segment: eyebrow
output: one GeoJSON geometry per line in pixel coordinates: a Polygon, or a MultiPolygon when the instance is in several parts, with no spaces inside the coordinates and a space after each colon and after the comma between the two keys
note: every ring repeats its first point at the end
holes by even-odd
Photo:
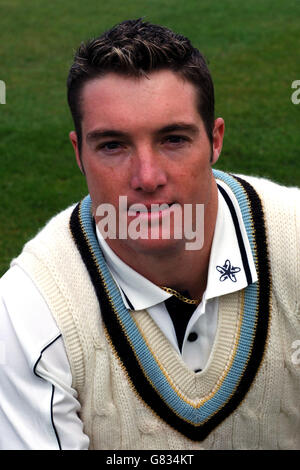
{"type": "Polygon", "coordinates": [[[128,134],[121,131],[113,130],[108,129],[106,130],[97,129],[97,130],[92,131],[87,134],[86,139],[87,142],[91,142],[96,141],[102,138],[111,137],[121,137],[128,136],[128,134]]]}
{"type": "Polygon", "coordinates": [[[163,128],[159,129],[157,133],[160,134],[165,134],[171,132],[185,131],[189,132],[193,134],[197,134],[199,133],[199,129],[196,125],[187,123],[183,123],[179,122],[181,123],[176,123],[165,126],[163,128]]]}
{"type": "MultiPolygon", "coordinates": [[[[108,138],[114,137],[112,138],[130,137],[129,133],[117,130],[109,129],[96,129],[96,130],[89,132],[86,137],[86,141],[91,143],[98,140],[102,138],[108,138]]],[[[180,123],[174,123],[163,127],[157,130],[154,134],[160,135],[173,132],[185,131],[195,135],[199,133],[199,129],[196,125],[187,123],[183,123],[179,122],[180,123]]]]}

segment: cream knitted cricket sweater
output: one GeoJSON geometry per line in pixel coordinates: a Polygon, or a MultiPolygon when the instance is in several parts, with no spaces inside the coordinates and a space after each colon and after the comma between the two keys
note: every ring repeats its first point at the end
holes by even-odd
{"type": "Polygon", "coordinates": [[[211,356],[205,369],[199,374],[189,370],[146,311],[128,312],[120,299],[120,294],[106,270],[93,237],[88,197],[77,209],[69,208],[52,219],[36,237],[26,244],[22,253],[13,263],[19,265],[28,272],[44,296],[62,332],[73,376],[73,385],[76,389],[82,406],[81,418],[93,449],[300,449],[300,353],[296,349],[300,336],[300,307],[299,296],[300,264],[299,257],[300,235],[300,191],[295,188],[285,188],[263,179],[245,177],[239,178],[215,170],[215,176],[228,184],[237,195],[257,266],[259,281],[243,291],[220,297],[217,334],[211,356]]]}

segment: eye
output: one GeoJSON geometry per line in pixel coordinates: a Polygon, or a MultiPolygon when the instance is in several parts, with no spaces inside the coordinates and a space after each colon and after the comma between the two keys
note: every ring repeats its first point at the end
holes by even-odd
{"type": "Polygon", "coordinates": [[[167,136],[164,140],[164,143],[170,146],[171,147],[175,147],[175,148],[183,146],[188,142],[189,142],[189,138],[185,136],[179,135],[169,135],[171,136],[167,136]]]}
{"type": "Polygon", "coordinates": [[[100,144],[97,148],[97,150],[103,151],[111,154],[119,152],[121,149],[122,151],[123,146],[120,142],[116,141],[108,141],[110,142],[105,142],[100,144]]]}

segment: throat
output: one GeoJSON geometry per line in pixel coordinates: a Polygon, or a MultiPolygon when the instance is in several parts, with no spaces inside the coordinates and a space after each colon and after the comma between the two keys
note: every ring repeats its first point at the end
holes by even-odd
{"type": "Polygon", "coordinates": [[[176,259],[172,257],[168,260],[158,260],[154,263],[145,264],[139,273],[161,288],[178,297],[182,297],[193,301],[196,305],[200,303],[207,284],[209,258],[209,254],[204,258],[204,252],[198,252],[186,257],[176,259]]]}

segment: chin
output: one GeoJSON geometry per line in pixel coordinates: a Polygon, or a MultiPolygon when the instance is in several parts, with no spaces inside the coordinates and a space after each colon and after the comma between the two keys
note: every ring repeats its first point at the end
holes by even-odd
{"type": "Polygon", "coordinates": [[[127,239],[128,248],[130,246],[131,251],[141,254],[152,256],[162,256],[170,254],[174,255],[184,250],[185,246],[185,240],[180,239],[139,239],[135,240],[130,240],[130,243],[127,239]]]}

